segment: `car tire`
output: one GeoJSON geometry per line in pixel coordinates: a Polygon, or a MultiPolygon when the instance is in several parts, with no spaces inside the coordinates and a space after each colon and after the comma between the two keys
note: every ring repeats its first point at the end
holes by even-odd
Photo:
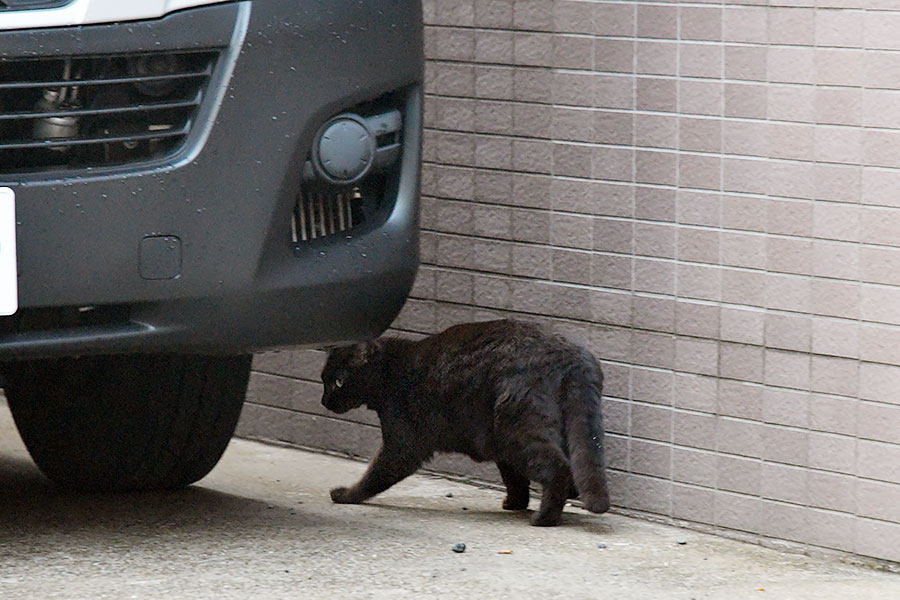
{"type": "Polygon", "coordinates": [[[122,491],[179,488],[201,479],[217,464],[235,429],[247,387],[251,356],[137,355],[120,355],[21,361],[0,366],[5,377],[7,401],[25,445],[41,471],[55,483],[72,488],[95,491],[122,491]]]}

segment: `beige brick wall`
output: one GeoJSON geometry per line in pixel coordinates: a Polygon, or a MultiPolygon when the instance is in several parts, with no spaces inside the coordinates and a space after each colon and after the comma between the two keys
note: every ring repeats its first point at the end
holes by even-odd
{"type": "MultiPolygon", "coordinates": [[[[755,0],[689,3],[534,0],[426,0],[427,83],[422,268],[412,297],[394,327],[413,334],[432,333],[457,322],[510,313],[540,319],[586,344],[603,359],[607,378],[605,406],[615,502],[621,506],[775,539],[900,562],[900,0],[755,0]]],[[[322,358],[311,352],[260,356],[241,432],[368,455],[378,444],[378,431],[367,415],[350,416],[362,426],[321,414],[315,381],[322,358]]],[[[440,467],[464,473],[470,462],[442,462],[440,467]]]]}

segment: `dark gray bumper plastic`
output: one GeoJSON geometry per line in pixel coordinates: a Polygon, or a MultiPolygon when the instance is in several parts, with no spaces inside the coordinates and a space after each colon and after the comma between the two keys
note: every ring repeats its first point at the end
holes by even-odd
{"type": "Polygon", "coordinates": [[[220,105],[202,148],[189,149],[162,165],[86,173],[65,179],[51,174],[0,182],[16,190],[20,311],[36,307],[122,305],[131,307],[127,321],[99,325],[5,333],[0,322],[0,359],[117,352],[241,352],[288,345],[313,346],[376,335],[389,325],[406,299],[418,265],[418,210],[423,68],[420,2],[389,2],[258,0],[191,9],[157,21],[30,32],[0,33],[0,56],[30,55],[36,52],[122,52],[228,43],[249,7],[249,25],[220,105]],[[366,230],[294,247],[290,242],[291,213],[301,180],[301,170],[316,131],[328,118],[364,101],[398,89],[405,92],[402,160],[390,209],[366,230]],[[140,260],[142,241],[149,236],[177,237],[181,242],[180,277],[166,279],[143,278],[140,260]]]}

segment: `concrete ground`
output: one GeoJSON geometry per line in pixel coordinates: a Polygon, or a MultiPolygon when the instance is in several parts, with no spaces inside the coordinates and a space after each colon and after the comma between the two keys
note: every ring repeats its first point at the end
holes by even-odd
{"type": "Polygon", "coordinates": [[[366,465],[338,458],[240,440],[233,441],[220,465],[198,485],[178,492],[131,495],[70,495],[55,490],[38,474],[17,437],[6,407],[0,403],[0,598],[32,599],[227,598],[470,598],[775,599],[894,598],[900,596],[900,575],[847,565],[831,559],[814,559],[616,515],[595,516],[575,508],[567,509],[564,526],[548,529],[529,527],[526,514],[501,511],[502,493],[427,476],[414,476],[365,506],[339,506],[329,503],[328,489],[355,481],[366,465]],[[450,550],[460,541],[467,545],[464,554],[450,550]]]}

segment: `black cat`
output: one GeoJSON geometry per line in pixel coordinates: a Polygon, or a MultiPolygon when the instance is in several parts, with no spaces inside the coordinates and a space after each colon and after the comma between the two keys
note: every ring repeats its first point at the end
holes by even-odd
{"type": "Polygon", "coordinates": [[[543,485],[540,509],[531,519],[532,525],[549,526],[559,523],[566,499],[579,495],[586,510],[601,514],[610,508],[603,461],[601,406],[602,373],[596,359],[587,351],[559,337],[548,334],[532,324],[509,320],[462,324],[420,341],[386,338],[332,350],[321,375],[324,385],[323,406],[340,414],[364,404],[378,413],[384,442],[360,481],[351,487],[333,489],[330,496],[335,503],[361,503],[412,474],[436,452],[460,452],[477,461],[495,460],[508,492],[502,508],[516,511],[528,508],[530,479],[543,485]]]}

